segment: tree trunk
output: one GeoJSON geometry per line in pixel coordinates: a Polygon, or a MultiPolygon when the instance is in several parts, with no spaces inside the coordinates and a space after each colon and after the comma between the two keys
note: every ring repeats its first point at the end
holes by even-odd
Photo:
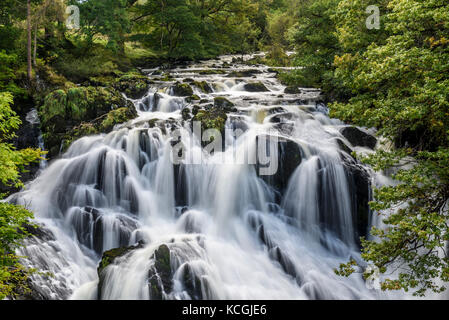
{"type": "Polygon", "coordinates": [[[37,21],[34,29],[34,40],[33,57],[33,64],[35,68],[37,65],[36,59],[37,53],[37,21]]]}
{"type": "Polygon", "coordinates": [[[31,50],[32,52],[31,45],[31,11],[30,0],[27,0],[27,74],[28,80],[31,84],[32,78],[32,69],[31,50]]]}

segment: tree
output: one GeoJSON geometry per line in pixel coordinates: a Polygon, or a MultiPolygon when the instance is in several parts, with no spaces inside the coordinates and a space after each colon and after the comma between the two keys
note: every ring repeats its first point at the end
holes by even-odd
{"type": "Polygon", "coordinates": [[[294,65],[301,67],[283,79],[288,82],[303,86],[320,87],[330,96],[333,86],[333,62],[335,55],[339,54],[341,50],[338,40],[335,35],[336,27],[332,17],[339,0],[306,0],[300,4],[298,11],[297,22],[289,31],[296,53],[294,60],[294,65]]]}
{"type": "MultiPolygon", "coordinates": [[[[335,103],[330,106],[332,116],[360,125],[379,128],[379,134],[393,140],[397,149],[392,152],[381,151],[363,160],[379,171],[408,162],[411,166],[410,170],[402,168],[394,177],[398,185],[383,187],[375,191],[375,200],[371,205],[373,209],[383,216],[386,228],[381,230],[374,228],[372,233],[377,239],[363,242],[362,257],[379,268],[382,273],[398,270],[383,280],[382,289],[413,290],[415,295],[423,295],[429,290],[440,292],[446,288],[437,281],[449,282],[449,261],[446,244],[449,239],[448,219],[449,179],[449,67],[449,38],[449,4],[443,0],[420,1],[416,0],[392,0],[387,3],[384,35],[366,37],[361,43],[348,35],[358,33],[348,23],[339,32],[339,37],[347,53],[335,58],[336,74],[351,89],[353,96],[346,102],[335,103]]],[[[354,261],[341,266],[338,273],[346,275],[354,271],[354,261]]]]}
{"type": "MultiPolygon", "coordinates": [[[[28,271],[23,268],[19,263],[14,251],[21,243],[26,236],[25,224],[29,224],[29,220],[33,214],[23,207],[10,204],[6,202],[0,202],[0,299],[4,299],[7,296],[13,295],[15,291],[25,289],[25,282],[28,271]]],[[[18,127],[20,123],[20,119],[10,107],[12,103],[12,94],[5,92],[0,92],[0,183],[4,186],[22,186],[20,179],[20,172],[25,171],[25,166],[41,158],[42,152],[34,149],[16,150],[8,141],[14,137],[14,132],[18,127]]],[[[3,193],[0,197],[4,197],[3,193]]]]}
{"type": "Polygon", "coordinates": [[[68,3],[79,6],[80,12],[80,30],[79,35],[83,37],[86,42],[88,48],[92,46],[95,36],[107,36],[107,46],[115,51],[124,52],[124,35],[129,31],[130,23],[128,16],[127,8],[133,1],[129,2],[128,0],[91,0],[87,1],[71,0],[68,3]]]}

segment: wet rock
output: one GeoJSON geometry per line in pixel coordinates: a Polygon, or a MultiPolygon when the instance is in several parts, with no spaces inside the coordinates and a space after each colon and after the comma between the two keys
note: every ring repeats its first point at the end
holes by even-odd
{"type": "Polygon", "coordinates": [[[182,281],[184,288],[192,300],[203,300],[203,296],[201,287],[201,280],[194,274],[192,269],[190,265],[187,263],[184,267],[182,271],[182,281]]]}
{"type": "Polygon", "coordinates": [[[230,72],[227,76],[228,77],[241,78],[248,77],[252,77],[256,74],[258,74],[262,73],[262,71],[257,69],[249,69],[247,70],[238,70],[230,72]]]}
{"type": "Polygon", "coordinates": [[[195,101],[199,101],[202,99],[197,95],[193,95],[191,96],[187,98],[186,97],[186,102],[190,103],[191,102],[195,101]]]}
{"type": "Polygon", "coordinates": [[[338,138],[336,138],[336,141],[341,150],[345,152],[349,155],[351,155],[352,151],[353,151],[342,139],[338,138]]]}
{"type": "Polygon", "coordinates": [[[257,172],[264,181],[276,189],[281,194],[283,194],[287,187],[291,176],[302,161],[303,157],[301,148],[295,141],[285,138],[266,135],[261,135],[256,138],[257,148],[257,158],[258,156],[256,167],[257,172]],[[272,145],[271,149],[275,152],[274,157],[270,157],[270,161],[277,161],[277,165],[273,166],[278,168],[272,175],[260,175],[260,169],[269,167],[269,164],[264,163],[266,159],[261,159],[260,156],[265,157],[269,156],[270,145],[272,145]],[[265,141],[265,154],[260,148],[265,141]]]}
{"type": "Polygon", "coordinates": [[[191,119],[192,117],[191,112],[189,108],[185,108],[181,111],[182,117],[182,119],[185,121],[187,121],[191,119]]]}
{"type": "Polygon", "coordinates": [[[226,98],[224,97],[218,97],[214,98],[214,107],[225,111],[234,111],[235,107],[234,103],[233,103],[226,98]]]}
{"type": "Polygon", "coordinates": [[[149,83],[150,81],[147,77],[140,74],[130,73],[124,75],[120,77],[114,85],[114,87],[121,92],[125,93],[126,96],[132,99],[136,99],[140,98],[147,92],[149,83]]]}
{"type": "Polygon", "coordinates": [[[352,196],[352,200],[354,228],[357,232],[355,236],[355,240],[360,246],[360,237],[367,237],[371,212],[370,210],[369,203],[372,199],[371,190],[371,181],[369,173],[359,164],[352,163],[347,165],[346,170],[348,178],[350,193],[352,196]]]}
{"type": "Polygon", "coordinates": [[[205,81],[193,81],[192,84],[198,88],[204,93],[212,93],[213,91],[212,87],[205,81]]]}
{"type": "Polygon", "coordinates": [[[289,112],[285,112],[283,113],[274,115],[274,116],[270,118],[270,122],[273,123],[283,123],[286,121],[293,119],[295,116],[293,113],[289,112]]]}
{"type": "Polygon", "coordinates": [[[249,83],[244,85],[244,90],[250,92],[267,92],[269,91],[263,83],[259,82],[255,82],[253,83],[249,83]]]}
{"type": "Polygon", "coordinates": [[[301,91],[298,87],[294,86],[289,86],[285,88],[284,93],[287,94],[300,94],[301,92],[301,91]]]}
{"type": "Polygon", "coordinates": [[[173,287],[173,283],[172,279],[173,275],[171,268],[170,254],[170,250],[167,245],[163,244],[155,252],[152,257],[154,261],[154,265],[150,269],[148,274],[148,278],[150,295],[150,300],[164,300],[164,293],[168,294],[172,291],[173,287]]]}
{"type": "Polygon", "coordinates": [[[105,273],[105,269],[112,264],[115,264],[117,259],[124,256],[133,251],[138,249],[143,248],[144,244],[142,241],[137,244],[133,246],[128,247],[124,247],[112,249],[103,253],[102,258],[97,268],[97,272],[99,279],[97,294],[97,299],[100,300],[102,299],[102,293],[106,274],[105,273]]]}
{"type": "Polygon", "coordinates": [[[185,83],[181,83],[177,82],[171,87],[171,91],[172,95],[181,97],[185,97],[192,96],[193,94],[193,90],[191,86],[185,83]]]}
{"type": "Polygon", "coordinates": [[[210,75],[219,74],[223,74],[227,73],[226,70],[216,69],[203,69],[198,71],[198,74],[203,75],[210,75]]]}
{"type": "Polygon", "coordinates": [[[340,132],[353,146],[367,147],[371,149],[374,149],[377,143],[377,139],[373,136],[372,135],[367,133],[356,127],[349,126],[341,129],[340,132]]]}
{"type": "MultiPolygon", "coordinates": [[[[202,109],[197,112],[192,119],[192,128],[193,126],[193,122],[197,121],[201,123],[201,128],[202,132],[203,132],[209,129],[214,129],[220,132],[222,137],[224,137],[225,125],[227,120],[227,116],[225,111],[221,109],[217,108],[209,108],[211,109],[204,110],[202,109]]],[[[202,141],[203,147],[209,144],[212,140],[208,142],[202,141]]]]}

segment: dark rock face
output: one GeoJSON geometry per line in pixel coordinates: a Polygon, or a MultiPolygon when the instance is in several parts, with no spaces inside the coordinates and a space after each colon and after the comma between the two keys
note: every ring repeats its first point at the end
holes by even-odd
{"type": "Polygon", "coordinates": [[[298,87],[294,86],[289,86],[285,88],[284,93],[287,94],[297,94],[301,93],[301,91],[298,87]]]}
{"type": "Polygon", "coordinates": [[[358,232],[355,236],[356,243],[360,244],[360,237],[364,237],[366,238],[369,232],[368,227],[371,213],[369,203],[372,199],[371,190],[371,183],[369,174],[361,165],[353,164],[347,167],[347,172],[350,191],[352,198],[354,229],[358,232]]]}
{"type": "Polygon", "coordinates": [[[355,127],[354,127],[348,126],[350,127],[344,127],[344,128],[340,130],[341,134],[354,146],[367,147],[371,149],[374,149],[377,143],[377,139],[373,136],[355,127]]]}
{"type": "Polygon", "coordinates": [[[235,107],[234,103],[223,97],[217,97],[215,98],[214,99],[214,107],[222,110],[227,112],[234,111],[235,107]]]}
{"type": "Polygon", "coordinates": [[[192,96],[193,94],[193,90],[191,86],[185,83],[181,83],[177,82],[176,84],[171,87],[172,94],[175,96],[181,97],[185,97],[192,96]]]}
{"type": "Polygon", "coordinates": [[[154,252],[152,259],[154,259],[154,264],[149,271],[148,276],[149,280],[150,300],[163,300],[164,298],[163,293],[169,294],[173,289],[173,283],[172,279],[173,275],[171,268],[170,250],[166,245],[162,245],[154,252]]]}
{"type": "Polygon", "coordinates": [[[142,75],[134,74],[126,74],[118,79],[114,86],[118,91],[125,93],[127,97],[134,99],[140,98],[147,92],[150,81],[148,78],[142,75]]]}
{"type": "Polygon", "coordinates": [[[263,72],[257,69],[249,69],[247,70],[233,71],[228,74],[227,77],[234,77],[238,78],[251,77],[257,74],[261,74],[259,73],[263,72]]]}
{"type": "MultiPolygon", "coordinates": [[[[257,153],[259,156],[259,150],[260,144],[259,139],[263,138],[266,142],[266,154],[267,156],[270,149],[270,141],[277,141],[275,144],[275,150],[278,162],[278,171],[273,175],[261,176],[262,179],[282,194],[286,190],[290,178],[303,159],[301,147],[297,143],[292,140],[280,137],[272,137],[267,135],[257,136],[257,153]]],[[[260,168],[267,167],[267,165],[262,164],[259,158],[255,169],[260,173],[260,168]]]]}
{"type": "Polygon", "coordinates": [[[192,84],[198,88],[204,93],[212,93],[213,91],[212,87],[205,81],[192,81],[192,84]]]}
{"type": "Polygon", "coordinates": [[[267,92],[269,91],[263,83],[259,82],[254,82],[256,83],[249,83],[244,86],[245,91],[252,92],[267,92]]]}

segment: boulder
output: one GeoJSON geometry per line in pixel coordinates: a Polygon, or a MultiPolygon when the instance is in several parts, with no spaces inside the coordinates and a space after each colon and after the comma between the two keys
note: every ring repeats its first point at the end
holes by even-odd
{"type": "Polygon", "coordinates": [[[270,185],[281,194],[284,193],[288,185],[290,178],[296,169],[301,164],[303,157],[301,147],[295,141],[281,137],[275,137],[267,135],[261,135],[256,138],[257,154],[257,161],[256,168],[257,172],[264,181],[270,185]],[[275,141],[275,149],[277,164],[277,171],[271,175],[260,175],[260,169],[269,166],[261,164],[261,159],[259,159],[259,151],[262,141],[259,139],[264,139],[266,143],[266,150],[269,150],[270,146],[270,141],[275,141]]]}
{"type": "Polygon", "coordinates": [[[114,85],[114,89],[115,88],[121,92],[122,92],[128,97],[132,99],[136,99],[140,98],[145,95],[148,90],[148,86],[150,81],[147,77],[140,74],[129,73],[120,77],[114,85]]]}
{"type": "Polygon", "coordinates": [[[289,86],[285,88],[284,93],[287,94],[300,94],[301,92],[301,91],[298,87],[294,86],[289,86]]]}
{"type": "Polygon", "coordinates": [[[215,97],[214,100],[214,107],[220,109],[224,111],[233,111],[235,110],[235,106],[234,103],[233,103],[226,98],[224,97],[215,97]]]}
{"type": "Polygon", "coordinates": [[[244,85],[244,90],[250,92],[267,92],[269,91],[263,83],[259,82],[254,82],[252,83],[248,83],[244,85]]]}
{"type": "Polygon", "coordinates": [[[198,88],[204,93],[212,93],[213,91],[212,87],[205,81],[193,81],[193,83],[192,84],[198,88]]]}
{"type": "Polygon", "coordinates": [[[170,254],[170,250],[167,245],[163,244],[154,253],[152,257],[154,261],[154,265],[150,269],[148,273],[150,297],[151,300],[163,300],[164,296],[164,293],[168,294],[172,291],[173,287],[173,283],[172,279],[173,275],[171,268],[170,254]]]}
{"type": "Polygon", "coordinates": [[[377,143],[377,139],[373,136],[371,134],[367,133],[356,127],[350,126],[348,126],[341,129],[340,132],[353,146],[367,147],[371,149],[374,149],[377,143]]]}
{"type": "Polygon", "coordinates": [[[185,97],[192,96],[193,94],[193,90],[191,86],[185,83],[181,83],[177,82],[171,88],[171,92],[173,96],[185,97]]]}

